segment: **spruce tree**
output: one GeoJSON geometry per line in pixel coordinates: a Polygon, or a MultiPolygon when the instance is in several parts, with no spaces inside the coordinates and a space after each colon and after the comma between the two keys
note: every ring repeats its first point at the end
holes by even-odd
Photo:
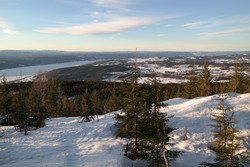
{"type": "Polygon", "coordinates": [[[42,84],[42,82],[40,81],[33,81],[32,85],[29,91],[29,94],[27,102],[27,107],[30,112],[31,115],[33,120],[33,124],[32,126],[36,127],[34,128],[39,128],[45,126],[45,120],[48,116],[48,113],[45,106],[43,102],[43,99],[45,99],[45,95],[44,91],[41,86],[42,84]]]}
{"type": "Polygon", "coordinates": [[[47,89],[47,93],[45,101],[45,105],[46,109],[48,112],[50,117],[56,117],[61,116],[62,104],[62,98],[63,100],[62,94],[61,85],[56,81],[52,79],[52,80],[47,81],[48,86],[47,89]]]}
{"type": "Polygon", "coordinates": [[[160,81],[157,79],[154,73],[154,78],[149,81],[151,88],[149,93],[152,100],[149,101],[148,106],[146,111],[142,113],[139,129],[139,139],[138,139],[140,147],[139,148],[139,152],[141,156],[141,159],[145,159],[149,161],[150,166],[165,166],[165,163],[169,164],[168,165],[178,157],[181,152],[177,151],[169,150],[166,147],[170,145],[170,133],[175,129],[167,125],[170,117],[165,113],[161,113],[160,110],[162,107],[167,106],[162,102],[164,99],[164,90],[162,89],[160,81]],[[164,159],[164,153],[167,153],[166,157],[168,158],[166,163],[164,159]]]}
{"type": "Polygon", "coordinates": [[[90,98],[92,104],[93,114],[94,115],[98,116],[97,117],[97,121],[99,121],[98,115],[100,114],[100,116],[103,112],[102,104],[100,99],[96,90],[95,90],[91,93],[90,98]]]}
{"type": "Polygon", "coordinates": [[[205,61],[203,70],[202,71],[199,77],[199,83],[198,81],[199,85],[198,84],[199,88],[199,94],[202,96],[207,96],[211,95],[212,91],[211,86],[211,80],[210,71],[208,67],[208,63],[209,62],[205,61]]]}
{"type": "Polygon", "coordinates": [[[195,73],[196,69],[194,65],[192,69],[189,73],[188,80],[188,81],[185,85],[184,87],[185,91],[185,97],[188,98],[194,98],[198,96],[198,88],[197,90],[198,84],[198,78],[196,72],[195,73]]]}
{"type": "Polygon", "coordinates": [[[240,63],[238,63],[234,65],[233,73],[230,79],[229,86],[229,90],[233,92],[244,93],[244,91],[246,91],[249,85],[248,79],[246,75],[245,76],[244,71],[245,71],[242,64],[240,63]]]}
{"type": "Polygon", "coordinates": [[[27,96],[28,98],[28,92],[26,91],[20,91],[16,93],[16,94],[13,98],[13,102],[11,107],[12,109],[12,117],[15,124],[15,130],[19,131],[20,132],[24,132],[25,135],[28,135],[28,132],[31,121],[30,118],[32,117],[31,112],[31,111],[28,107],[27,96]]]}
{"type": "Polygon", "coordinates": [[[83,103],[82,105],[84,98],[84,96],[76,96],[78,97],[74,97],[74,99],[73,99],[70,101],[69,101],[71,105],[69,107],[70,110],[75,114],[79,116],[83,116],[83,103]]]}
{"type": "Polygon", "coordinates": [[[81,110],[82,122],[88,122],[94,119],[93,116],[95,113],[94,114],[93,104],[91,100],[91,96],[86,89],[84,96],[82,97],[81,106],[82,112],[81,110]]]}
{"type": "Polygon", "coordinates": [[[11,118],[11,105],[12,101],[11,100],[11,96],[7,88],[7,81],[4,75],[2,78],[2,81],[0,81],[0,116],[5,117],[5,124],[10,124],[12,123],[11,118]]]}
{"type": "Polygon", "coordinates": [[[118,106],[117,103],[120,103],[118,102],[119,98],[119,97],[116,96],[114,92],[112,92],[111,96],[105,101],[104,108],[104,113],[107,113],[117,110],[118,106]]]}
{"type": "Polygon", "coordinates": [[[138,130],[139,118],[140,114],[144,108],[142,98],[141,100],[140,92],[139,90],[140,86],[138,83],[139,73],[139,69],[135,67],[131,67],[131,74],[128,80],[129,85],[130,84],[128,89],[126,98],[123,100],[124,102],[122,113],[123,114],[118,114],[114,117],[117,121],[116,125],[117,127],[116,136],[119,137],[124,137],[132,140],[129,144],[129,150],[133,150],[133,155],[132,153],[130,157],[131,159],[135,159],[137,158],[138,148],[138,130]]]}
{"type": "Polygon", "coordinates": [[[120,137],[124,137],[130,139],[130,142],[126,146],[125,155],[134,160],[137,159],[148,161],[150,166],[161,166],[165,164],[163,152],[167,151],[167,158],[169,162],[178,156],[178,152],[166,150],[166,146],[170,144],[169,141],[170,137],[169,135],[174,129],[167,125],[168,119],[167,115],[160,112],[160,108],[164,106],[162,102],[164,97],[164,92],[159,81],[156,77],[149,82],[148,85],[143,85],[145,89],[142,89],[142,85],[137,84],[138,78],[138,69],[133,68],[131,73],[130,80],[130,85],[127,97],[124,101],[124,105],[123,114],[116,114],[117,126],[116,136],[120,137]]]}
{"type": "Polygon", "coordinates": [[[242,153],[238,153],[242,147],[241,146],[241,142],[242,138],[238,137],[236,134],[238,131],[235,127],[236,120],[234,116],[234,112],[232,112],[230,107],[228,107],[225,103],[225,98],[221,97],[219,99],[220,102],[217,108],[220,112],[220,113],[212,115],[212,120],[216,123],[211,125],[213,128],[213,134],[214,140],[211,145],[209,149],[213,150],[216,156],[213,163],[207,162],[203,162],[202,164],[203,166],[212,167],[216,166],[221,167],[235,167],[242,166],[246,165],[250,163],[249,155],[243,152],[242,153]]]}

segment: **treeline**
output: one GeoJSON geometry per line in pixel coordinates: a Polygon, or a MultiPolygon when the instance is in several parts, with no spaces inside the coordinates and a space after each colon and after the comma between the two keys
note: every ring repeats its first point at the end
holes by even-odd
{"type": "Polygon", "coordinates": [[[223,93],[230,92],[245,93],[250,92],[250,76],[246,76],[246,71],[250,69],[245,69],[244,66],[240,63],[234,65],[233,71],[230,78],[228,82],[214,82],[215,77],[214,79],[212,76],[207,62],[205,62],[203,68],[202,72],[200,74],[196,74],[196,69],[194,65],[193,68],[190,72],[188,78],[189,82],[183,84],[182,92],[181,97],[190,98],[194,98],[200,96],[206,96],[223,93]]]}

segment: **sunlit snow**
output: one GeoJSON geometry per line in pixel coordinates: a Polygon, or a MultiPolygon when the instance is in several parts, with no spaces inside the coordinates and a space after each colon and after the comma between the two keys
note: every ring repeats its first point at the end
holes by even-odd
{"type": "MultiPolygon", "coordinates": [[[[91,122],[79,123],[80,118],[76,117],[70,118],[53,118],[46,121],[46,126],[35,131],[30,131],[28,137],[14,131],[13,127],[2,127],[5,131],[5,136],[0,138],[0,163],[2,167],[18,167],[22,166],[31,167],[43,167],[47,166],[60,167],[101,167],[99,166],[112,167],[143,166],[139,161],[132,161],[123,155],[123,144],[126,143],[126,140],[114,137],[115,127],[114,112],[99,117],[99,121],[96,120],[91,122]]],[[[185,152],[172,165],[176,167],[192,167],[197,166],[205,160],[212,161],[214,157],[213,152],[208,149],[208,145],[212,140],[212,129],[207,125],[211,124],[211,114],[218,112],[215,108],[219,103],[217,99],[219,97],[215,95],[214,96],[202,97],[189,100],[180,98],[171,99],[165,102],[169,105],[160,111],[165,112],[169,115],[175,115],[170,120],[170,125],[177,128],[172,135],[171,142],[176,144],[171,148],[183,151],[185,152]],[[183,133],[185,128],[187,128],[188,136],[188,140],[183,140],[183,133]]],[[[238,135],[244,137],[244,149],[250,150],[250,93],[241,95],[233,93],[226,99],[226,104],[230,105],[233,109],[237,122],[236,127],[239,131],[238,135]]]]}

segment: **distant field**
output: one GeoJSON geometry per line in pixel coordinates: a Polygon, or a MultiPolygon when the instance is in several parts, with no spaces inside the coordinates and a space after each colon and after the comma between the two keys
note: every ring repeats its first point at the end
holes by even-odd
{"type": "MultiPolygon", "coordinates": [[[[131,65],[134,64],[140,69],[141,73],[140,82],[145,82],[152,74],[152,72],[156,72],[160,80],[164,83],[180,83],[187,82],[187,75],[194,65],[197,75],[201,72],[204,62],[208,61],[212,76],[214,81],[219,82],[223,82],[228,81],[233,69],[234,64],[240,62],[245,69],[245,74],[250,75],[249,69],[250,67],[250,52],[75,52],[53,51],[0,51],[0,75],[4,75],[8,76],[10,80],[16,80],[18,77],[29,78],[29,80],[40,71],[50,71],[47,76],[67,80],[80,80],[115,81],[119,82],[125,78],[129,73],[131,65]],[[96,62],[96,64],[73,67],[70,65],[59,63],[68,63],[79,62],[82,61],[89,61],[96,62]],[[52,65],[48,67],[40,67],[43,65],[52,65]],[[32,72],[35,68],[37,72],[32,72]],[[27,67],[32,67],[32,70],[31,70],[27,67]],[[11,72],[12,68],[15,71],[11,72]]],[[[26,79],[21,79],[25,81],[26,79]]]]}
{"type": "Polygon", "coordinates": [[[125,78],[130,73],[130,69],[132,65],[136,65],[140,70],[141,75],[139,82],[143,83],[151,77],[152,73],[156,73],[163,84],[164,83],[182,83],[187,82],[187,78],[190,71],[194,68],[197,75],[201,73],[205,61],[208,61],[210,72],[214,82],[224,82],[228,81],[233,71],[235,64],[240,63],[243,68],[246,75],[250,75],[250,55],[224,55],[222,56],[183,56],[161,57],[157,56],[153,57],[139,57],[116,60],[109,60],[96,62],[95,64],[85,65],[76,67],[72,67],[54,70],[48,73],[47,76],[60,79],[67,80],[87,80],[110,81],[114,81],[119,82],[125,78]]]}

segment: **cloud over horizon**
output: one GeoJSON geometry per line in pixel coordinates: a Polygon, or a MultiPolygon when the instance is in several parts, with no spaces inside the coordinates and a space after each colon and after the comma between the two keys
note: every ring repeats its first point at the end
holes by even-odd
{"type": "Polygon", "coordinates": [[[216,27],[223,26],[228,25],[226,26],[235,25],[249,25],[250,15],[243,15],[241,16],[227,17],[211,18],[200,20],[190,22],[180,25],[184,28],[189,29],[200,29],[216,27]]]}
{"type": "Polygon", "coordinates": [[[2,29],[2,32],[6,34],[13,35],[19,34],[20,33],[14,30],[13,29],[10,24],[11,23],[9,23],[3,19],[1,17],[0,19],[0,29],[2,29]]]}
{"type": "Polygon", "coordinates": [[[155,23],[159,20],[151,18],[130,17],[123,17],[125,18],[115,19],[110,21],[102,22],[96,22],[85,24],[81,24],[72,26],[64,27],[55,27],[39,28],[34,30],[35,32],[44,33],[59,34],[80,35],[88,35],[103,34],[107,34],[123,32],[134,28],[141,27],[155,23]]]}
{"type": "Polygon", "coordinates": [[[210,32],[206,32],[198,34],[200,37],[209,38],[213,38],[217,37],[226,36],[234,34],[245,33],[250,33],[250,28],[238,28],[236,29],[230,29],[222,31],[210,32]]]}

